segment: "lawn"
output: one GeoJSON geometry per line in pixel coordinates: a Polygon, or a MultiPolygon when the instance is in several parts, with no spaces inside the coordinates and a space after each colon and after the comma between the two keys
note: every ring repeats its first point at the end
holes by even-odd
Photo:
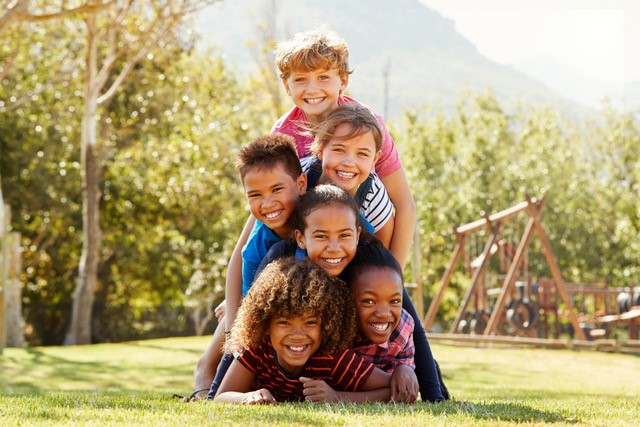
{"type": "Polygon", "coordinates": [[[267,407],[252,407],[204,402],[186,404],[178,402],[173,394],[190,394],[193,366],[208,342],[208,337],[191,337],[75,347],[44,347],[21,349],[5,349],[0,359],[0,426],[25,425],[238,425],[255,426],[288,425],[321,426],[356,425],[360,426],[489,425],[499,426],[520,424],[551,425],[640,425],[640,356],[589,351],[483,348],[432,345],[433,351],[440,364],[455,401],[439,404],[394,405],[390,404],[338,405],[286,404],[267,407]]]}

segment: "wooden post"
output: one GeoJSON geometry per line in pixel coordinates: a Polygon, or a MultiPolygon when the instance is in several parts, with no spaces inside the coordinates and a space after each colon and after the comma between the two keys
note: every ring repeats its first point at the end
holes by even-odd
{"type": "Polygon", "coordinates": [[[571,299],[567,293],[565,283],[554,255],[550,244],[540,222],[540,217],[541,205],[532,217],[537,232],[542,245],[544,254],[551,271],[554,280],[556,284],[556,290],[560,295],[566,307],[566,309],[576,337],[581,340],[585,340],[586,338],[584,332],[580,327],[571,299]]]}
{"type": "Polygon", "coordinates": [[[450,333],[454,333],[457,331],[459,324],[463,317],[469,303],[471,296],[475,294],[480,277],[483,275],[491,255],[491,249],[496,239],[496,233],[491,232],[482,254],[482,260],[480,265],[475,269],[471,283],[466,292],[456,317],[450,329],[450,333]]]}
{"type": "Polygon", "coordinates": [[[534,221],[532,217],[527,223],[524,234],[519,244],[514,257],[504,281],[499,295],[483,335],[487,336],[491,334],[495,334],[498,324],[498,320],[500,319],[504,312],[507,295],[510,295],[513,285],[515,282],[517,272],[525,251],[530,242],[534,225],[534,221]]]}
{"type": "Polygon", "coordinates": [[[423,323],[425,330],[428,332],[434,321],[436,314],[446,289],[447,288],[454,270],[460,256],[464,251],[465,235],[457,233],[455,229],[454,230],[457,241],[451,258],[443,276],[440,286],[429,307],[429,309],[423,323]]]}

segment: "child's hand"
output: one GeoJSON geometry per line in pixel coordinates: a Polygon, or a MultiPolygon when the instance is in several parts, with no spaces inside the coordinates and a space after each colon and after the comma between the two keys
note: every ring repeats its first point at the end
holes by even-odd
{"type": "Polygon", "coordinates": [[[408,403],[416,403],[419,388],[417,378],[413,369],[406,365],[400,365],[394,369],[390,382],[391,394],[391,402],[408,403]]]}
{"type": "Polygon", "coordinates": [[[214,309],[214,313],[219,322],[226,312],[226,300],[224,300],[214,309]]]}
{"type": "Polygon", "coordinates": [[[268,389],[263,388],[258,390],[245,393],[245,397],[241,403],[249,405],[264,404],[275,404],[276,400],[275,399],[268,389]]]}
{"type": "Polygon", "coordinates": [[[305,377],[300,377],[300,380],[303,384],[305,399],[306,401],[316,403],[320,402],[329,403],[335,403],[340,401],[338,393],[334,390],[323,380],[315,380],[305,377]]]}

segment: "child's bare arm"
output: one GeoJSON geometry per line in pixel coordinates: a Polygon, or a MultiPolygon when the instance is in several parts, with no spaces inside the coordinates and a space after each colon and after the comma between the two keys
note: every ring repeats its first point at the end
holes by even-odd
{"type": "Polygon", "coordinates": [[[393,234],[389,248],[403,268],[409,259],[412,239],[417,215],[415,202],[412,195],[404,170],[401,168],[384,177],[380,177],[396,209],[394,224],[393,234]]]}
{"type": "Polygon", "coordinates": [[[373,390],[357,392],[340,391],[336,391],[323,380],[314,380],[309,378],[301,377],[300,379],[303,383],[305,400],[314,403],[327,403],[350,402],[356,403],[377,401],[386,402],[390,401],[390,387],[386,387],[373,390]]]}
{"type": "Polygon", "coordinates": [[[395,368],[391,378],[390,388],[391,390],[391,402],[410,403],[415,403],[418,395],[419,387],[415,372],[409,365],[401,364],[395,368]]]}
{"type": "Polygon", "coordinates": [[[251,214],[246,223],[239,239],[230,258],[229,262],[225,284],[226,313],[225,314],[225,332],[230,331],[238,309],[240,304],[242,293],[242,249],[247,241],[255,223],[255,219],[251,214]]]}
{"type": "Polygon", "coordinates": [[[384,247],[390,248],[390,246],[394,231],[395,223],[394,217],[389,218],[382,228],[379,229],[374,235],[380,240],[384,247]]]}
{"type": "Polygon", "coordinates": [[[337,391],[333,389],[324,381],[301,377],[300,379],[303,384],[305,397],[307,401],[332,403],[339,402],[352,402],[356,403],[363,402],[371,402],[375,401],[386,402],[390,401],[391,395],[390,386],[390,375],[378,368],[374,368],[371,374],[363,386],[363,391],[356,392],[344,391],[337,391]]]}
{"type": "Polygon", "coordinates": [[[268,389],[251,390],[251,384],[255,378],[255,374],[242,365],[238,360],[234,360],[231,365],[213,401],[222,402],[249,404],[272,404],[277,402],[268,389]]]}
{"type": "MultiPolygon", "coordinates": [[[[242,290],[242,256],[241,252],[248,239],[256,219],[251,214],[247,221],[231,256],[228,264],[225,288],[225,315],[223,319],[216,330],[216,334],[223,334],[224,331],[230,331],[234,319],[235,319],[241,298],[242,290]]],[[[198,361],[194,373],[194,390],[201,390],[209,387],[214,379],[224,340],[221,336],[214,334],[208,348],[198,361]]]]}

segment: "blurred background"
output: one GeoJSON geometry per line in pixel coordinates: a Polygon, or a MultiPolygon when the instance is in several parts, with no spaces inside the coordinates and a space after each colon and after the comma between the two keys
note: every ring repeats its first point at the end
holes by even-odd
{"type": "MultiPolygon", "coordinates": [[[[541,219],[563,277],[570,284],[632,290],[640,276],[640,69],[637,45],[640,17],[637,6],[621,1],[508,2],[504,1],[366,0],[313,2],[309,0],[165,1],[65,1],[1,0],[0,5],[0,163],[2,271],[5,329],[9,346],[79,344],[210,333],[216,325],[212,310],[223,298],[226,265],[248,212],[233,160],[240,146],[269,131],[273,122],[291,107],[273,66],[272,48],[295,33],[328,24],[347,40],[354,73],[347,93],[383,115],[398,147],[418,206],[418,223],[414,256],[404,275],[407,282],[420,286],[426,312],[457,242],[452,229],[523,202],[529,196],[546,199],[541,219]]],[[[453,274],[435,319],[435,328],[445,329],[455,316],[470,279],[462,265],[453,274]]],[[[540,244],[535,238],[528,252],[524,278],[529,284],[552,275],[540,244]]],[[[466,239],[467,265],[481,253],[489,233],[485,229],[466,239]]],[[[515,218],[505,224],[502,239],[517,247],[527,218],[515,218]]],[[[488,287],[498,286],[502,275],[497,260],[489,266],[488,287]]],[[[582,305],[583,314],[594,317],[599,307],[582,305]]]]}

